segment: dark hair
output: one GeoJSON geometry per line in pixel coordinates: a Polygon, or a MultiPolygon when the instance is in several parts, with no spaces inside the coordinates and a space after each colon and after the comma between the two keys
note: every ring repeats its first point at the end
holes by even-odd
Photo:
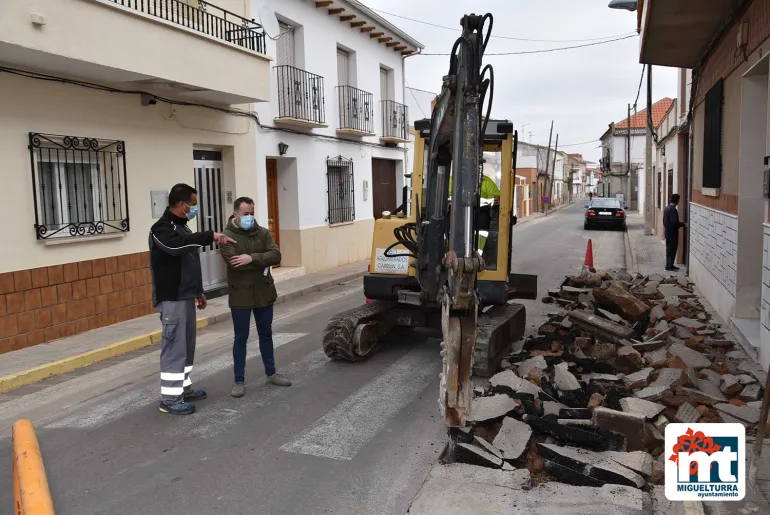
{"type": "Polygon", "coordinates": [[[183,183],[180,183],[173,186],[170,191],[168,198],[168,206],[171,207],[175,206],[181,202],[189,202],[191,199],[193,194],[197,194],[197,190],[191,186],[183,183]]]}
{"type": "Polygon", "coordinates": [[[248,197],[240,197],[235,200],[234,205],[234,211],[239,211],[241,205],[245,203],[245,204],[254,205],[254,200],[248,197]]]}
{"type": "Polygon", "coordinates": [[[670,202],[676,204],[674,203],[678,203],[681,197],[680,196],[680,195],[675,193],[671,195],[670,202]]]}

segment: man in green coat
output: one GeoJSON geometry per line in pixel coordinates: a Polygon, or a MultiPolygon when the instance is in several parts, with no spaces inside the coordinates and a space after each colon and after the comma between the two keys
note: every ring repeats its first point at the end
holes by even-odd
{"type": "Polygon", "coordinates": [[[267,229],[258,225],[254,217],[254,201],[247,197],[239,197],[234,203],[234,212],[225,230],[225,234],[237,243],[219,247],[227,267],[227,275],[229,290],[229,306],[231,310],[234,333],[233,355],[235,383],[231,393],[232,397],[242,397],[244,393],[247,344],[252,312],[258,333],[260,351],[268,382],[280,386],[290,386],[291,382],[280,374],[276,373],[272,335],[273,305],[277,298],[277,294],[270,268],[281,263],[281,253],[267,229]]]}

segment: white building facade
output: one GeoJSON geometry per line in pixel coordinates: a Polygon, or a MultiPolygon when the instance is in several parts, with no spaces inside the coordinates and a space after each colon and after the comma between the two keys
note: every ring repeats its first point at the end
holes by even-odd
{"type": "Polygon", "coordinates": [[[270,102],[255,105],[262,127],[256,136],[259,185],[255,192],[238,192],[259,196],[258,222],[270,228],[282,251],[282,265],[301,267],[307,272],[322,270],[369,258],[374,221],[384,211],[394,212],[401,204],[405,173],[410,173],[407,152],[412,114],[404,102],[404,58],[421,50],[421,44],[357,2],[338,0],[333,3],[292,0],[252,0],[252,12],[259,12],[264,5],[273,10],[280,23],[280,36],[267,39],[267,53],[273,59],[270,102]]]}

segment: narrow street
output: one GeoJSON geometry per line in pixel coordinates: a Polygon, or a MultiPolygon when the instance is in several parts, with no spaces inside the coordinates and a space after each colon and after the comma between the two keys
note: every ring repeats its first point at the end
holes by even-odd
{"type": "MultiPolygon", "coordinates": [[[[366,362],[352,364],[329,361],[321,350],[320,336],[328,316],[364,302],[359,280],[276,307],[274,333],[279,370],[295,382],[289,389],[265,385],[254,329],[250,337],[246,397],[231,399],[231,324],[219,323],[200,332],[193,381],[209,393],[193,416],[176,418],[158,413],[158,346],[16,391],[13,396],[0,396],[0,425],[6,428],[17,418],[30,418],[36,426],[58,515],[163,513],[168,515],[239,514],[289,514],[380,515],[404,513],[445,443],[445,432],[438,408],[439,340],[419,334],[394,341],[366,362]]],[[[514,232],[513,270],[539,276],[539,298],[582,265],[588,238],[592,238],[596,267],[624,267],[624,233],[582,230],[583,201],[564,209],[523,223],[514,232]]],[[[12,506],[12,474],[10,466],[0,468],[0,506],[12,506]]],[[[526,301],[529,328],[539,326],[550,307],[538,301],[526,301]]],[[[10,431],[2,431],[0,455],[10,457],[10,431]]]]}

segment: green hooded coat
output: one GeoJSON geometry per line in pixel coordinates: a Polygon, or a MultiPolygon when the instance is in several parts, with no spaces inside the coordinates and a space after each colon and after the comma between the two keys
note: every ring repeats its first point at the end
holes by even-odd
{"type": "Polygon", "coordinates": [[[277,292],[271,272],[269,267],[279,265],[281,261],[281,253],[267,229],[255,223],[249,231],[239,228],[232,218],[228,223],[224,233],[238,243],[219,247],[227,268],[227,277],[229,289],[229,307],[239,309],[251,309],[265,307],[274,303],[277,299],[277,292]],[[246,253],[252,257],[252,263],[239,267],[232,266],[231,262],[232,258],[246,253]]]}

